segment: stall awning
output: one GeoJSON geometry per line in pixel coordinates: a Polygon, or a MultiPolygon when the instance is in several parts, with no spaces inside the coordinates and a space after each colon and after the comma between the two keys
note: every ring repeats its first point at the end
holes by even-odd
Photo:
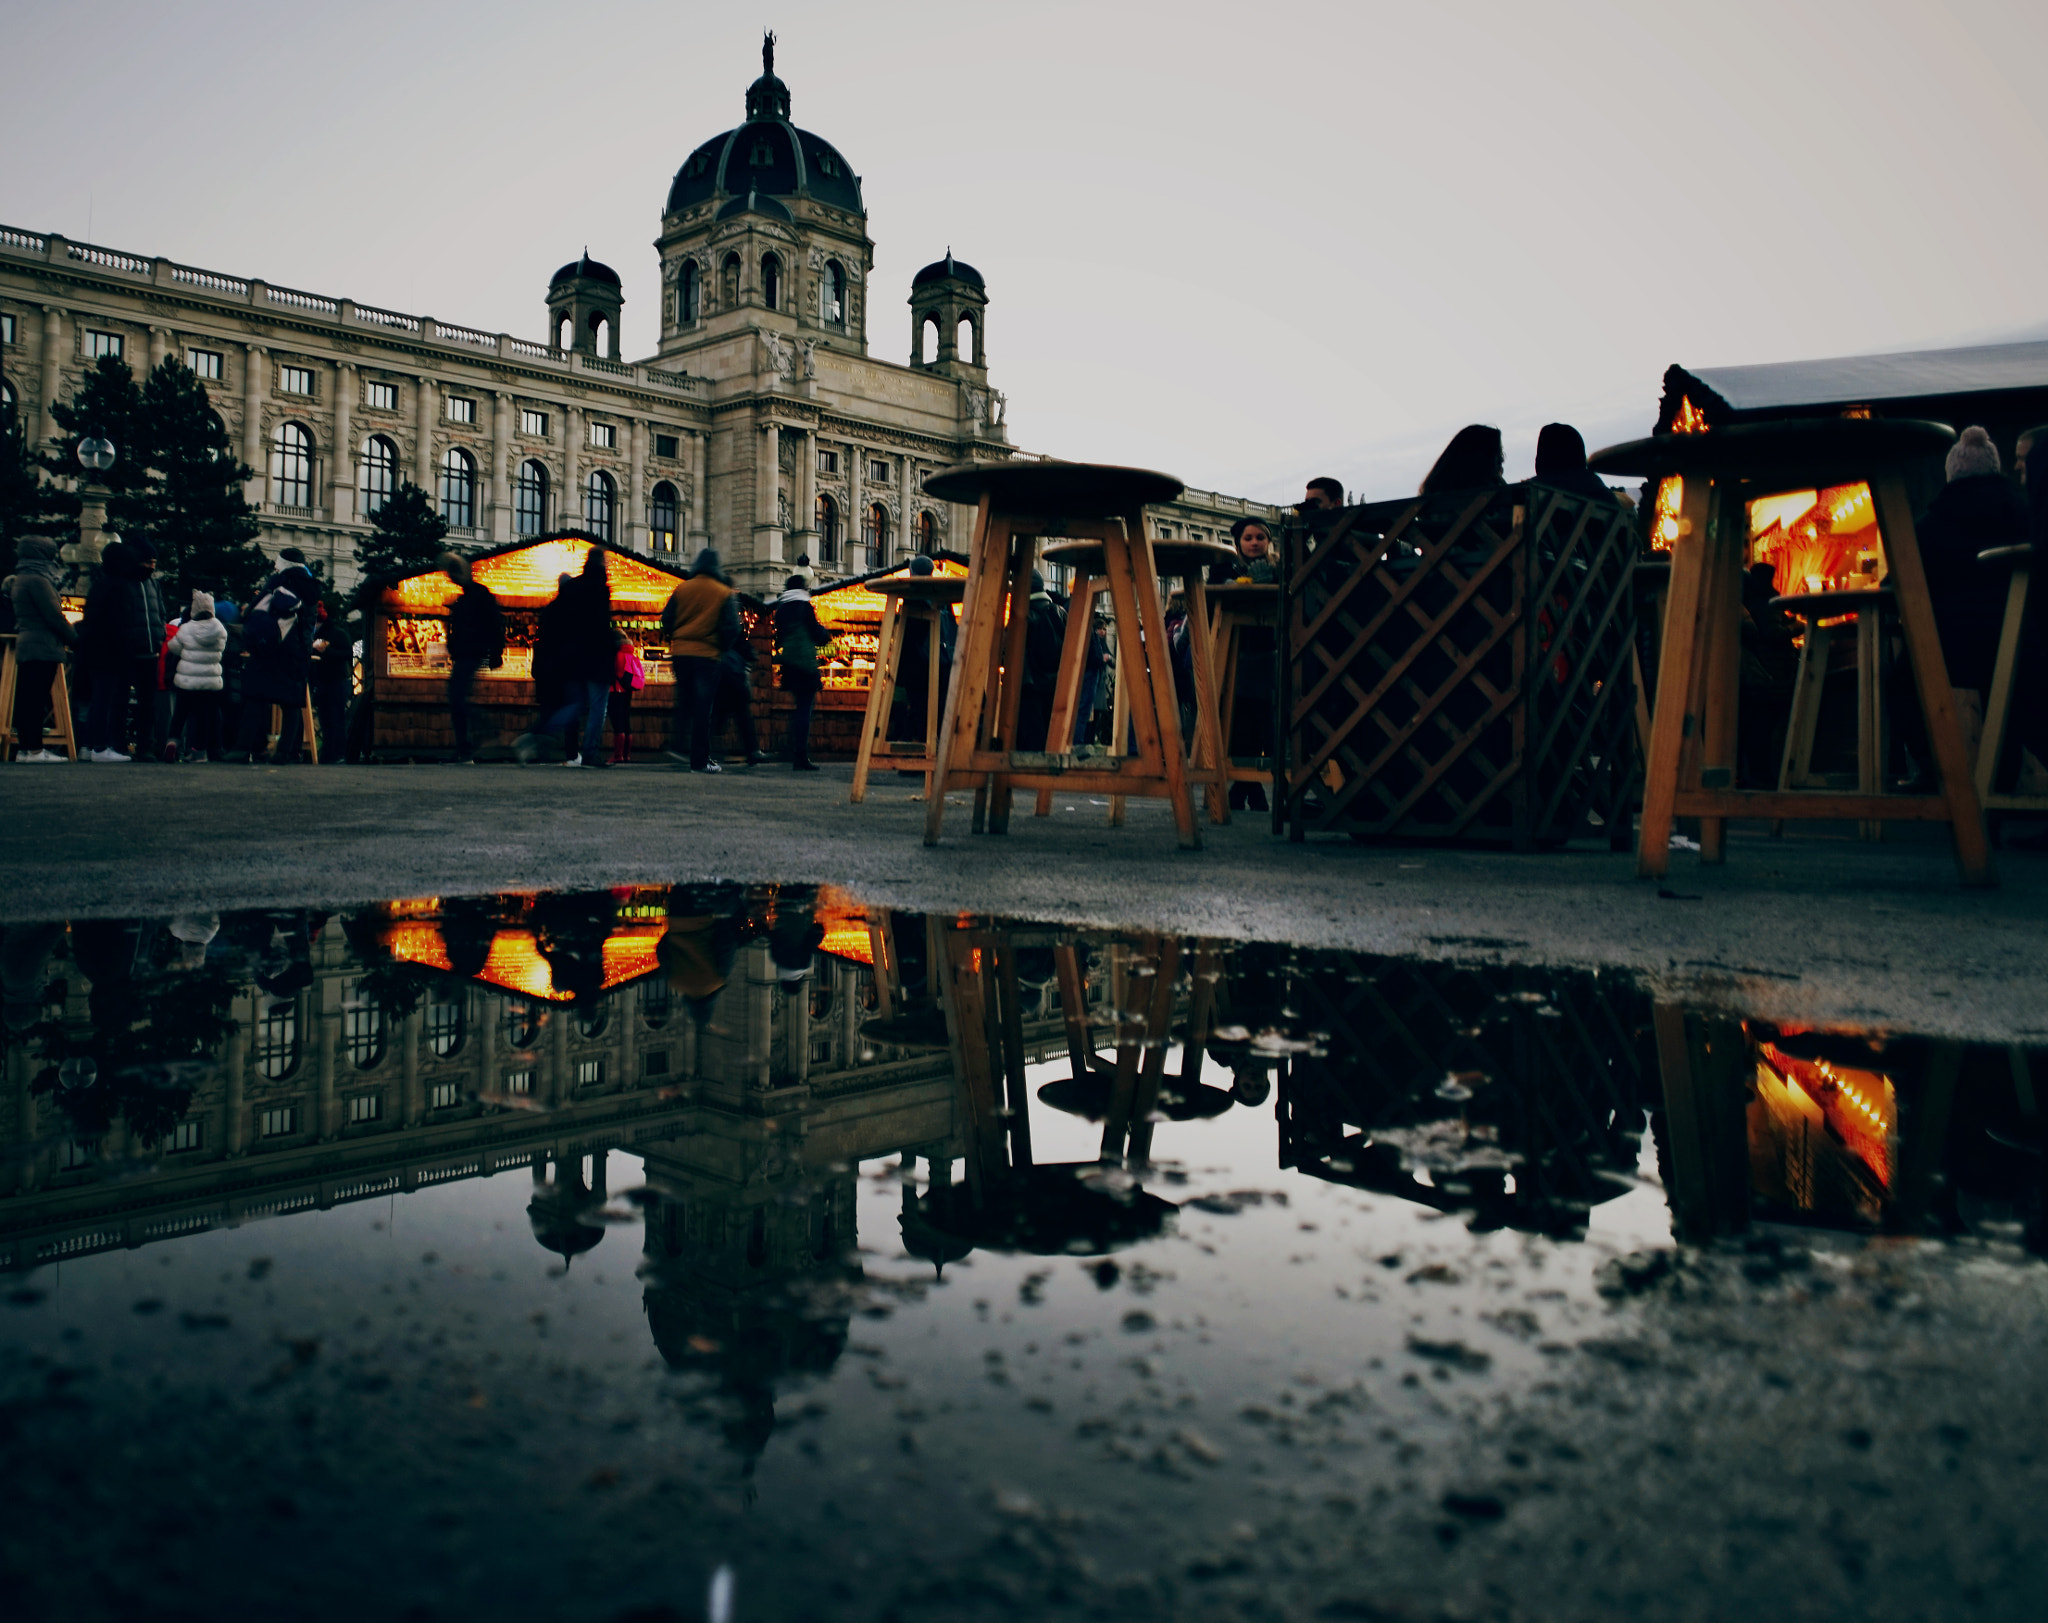
{"type": "Polygon", "coordinates": [[[1682,369],[1737,412],[2015,390],[2048,389],[2048,340],[1880,355],[1846,357],[1747,366],[1682,369]]]}

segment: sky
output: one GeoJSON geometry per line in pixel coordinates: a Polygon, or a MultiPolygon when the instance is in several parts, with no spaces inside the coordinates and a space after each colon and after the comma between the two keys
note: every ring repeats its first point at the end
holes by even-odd
{"type": "Polygon", "coordinates": [[[548,276],[585,247],[623,274],[625,351],[646,356],[657,342],[659,212],[674,170],[698,144],[741,121],[763,28],[774,28],[795,122],[835,143],[862,178],[876,258],[870,284],[869,353],[908,360],[910,276],[950,248],[987,278],[990,378],[1009,398],[1012,441],[1036,453],[1164,468],[1197,488],[1286,500],[1313,474],[1339,476],[1359,500],[1406,493],[1459,424],[1492,421],[1506,432],[1510,478],[1526,472],[1542,422],[1573,420],[1595,446],[1649,431],[1666,365],[1732,365],[2048,334],[2048,7],[2037,0],[1724,0],[1156,3],[737,5],[356,0],[345,8],[283,0],[106,1],[91,8],[20,7],[7,24],[10,94],[0,105],[0,222],[496,331],[541,338],[548,276]]]}

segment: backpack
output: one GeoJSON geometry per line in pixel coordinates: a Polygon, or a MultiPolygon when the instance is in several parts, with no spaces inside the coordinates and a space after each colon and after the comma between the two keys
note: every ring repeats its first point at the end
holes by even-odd
{"type": "Polygon", "coordinates": [[[264,595],[245,615],[242,622],[246,647],[253,652],[281,646],[291,634],[296,622],[300,601],[294,593],[280,587],[264,595]]]}

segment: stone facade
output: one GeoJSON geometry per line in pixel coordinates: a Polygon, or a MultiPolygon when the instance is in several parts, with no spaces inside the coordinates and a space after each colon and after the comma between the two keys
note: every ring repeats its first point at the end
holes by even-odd
{"type": "MultiPolygon", "coordinates": [[[[116,347],[139,373],[169,355],[194,361],[253,479],[267,550],[294,543],[344,583],[382,481],[395,474],[425,487],[455,524],[451,539],[474,547],[501,544],[542,527],[588,527],[634,549],[686,562],[704,544],[717,547],[742,588],[771,593],[801,554],[828,580],[888,565],[917,550],[965,549],[972,511],[925,497],[923,477],[941,466],[1015,455],[985,357],[987,293],[979,275],[950,255],[919,274],[912,292],[913,358],[903,365],[868,354],[873,252],[856,177],[833,147],[788,122],[789,92],[771,69],[748,92],[749,123],[700,147],[679,171],[660,225],[661,339],[655,355],[631,364],[618,359],[619,276],[587,255],[557,271],[547,295],[548,341],[539,342],[0,226],[0,290],[6,391],[38,441],[55,435],[52,402],[69,398],[98,353],[116,347]],[[311,438],[308,478],[286,452],[293,425],[311,438]]],[[[1162,534],[1218,538],[1238,515],[1276,516],[1264,505],[1195,491],[1157,515],[1162,534]]]]}

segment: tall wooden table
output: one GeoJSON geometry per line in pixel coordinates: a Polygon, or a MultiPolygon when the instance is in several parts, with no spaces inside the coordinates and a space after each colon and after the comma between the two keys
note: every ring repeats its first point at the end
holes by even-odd
{"type": "Polygon", "coordinates": [[[967,583],[959,578],[933,575],[889,577],[869,584],[886,599],[850,797],[852,804],[864,802],[871,762],[878,753],[893,770],[924,772],[927,797],[933,790],[932,776],[936,766],[941,680],[942,625],[952,606],[962,601],[967,583]],[[922,747],[906,754],[885,740],[909,625],[915,619],[927,625],[926,696],[922,747]]]}
{"type": "MultiPolygon", "coordinates": [[[[926,816],[925,844],[939,843],[949,789],[977,789],[976,829],[1005,834],[1015,788],[1159,797],[1172,805],[1180,846],[1198,850],[1202,840],[1193,807],[1157,583],[1154,544],[1145,529],[1144,506],[1174,500],[1185,487],[1170,475],[1122,467],[1045,461],[963,465],[927,477],[925,490],[939,499],[977,506],[952,684],[946,698],[926,816]],[[1117,635],[1120,677],[1127,685],[1138,754],[1118,759],[1061,751],[1023,752],[1014,749],[1022,701],[1030,578],[1041,538],[1071,538],[1099,542],[1117,635]]],[[[1073,664],[1076,637],[1085,663],[1086,622],[1072,615],[1061,667],[1062,687],[1073,664]]],[[[1050,733],[1048,743],[1071,740],[1072,698],[1065,707],[1067,734],[1050,733]]]]}
{"type": "Polygon", "coordinates": [[[1726,818],[1929,820],[1951,825],[1961,879],[1967,886],[1995,883],[1989,844],[1934,620],[1901,463],[1943,451],[1957,436],[1945,425],[1905,420],[1820,419],[1742,424],[1691,435],[1661,435],[1604,450],[1589,460],[1596,473],[1684,480],[1661,653],[1638,843],[1637,872],[1659,878],[1669,871],[1669,836],[1676,815],[1702,818],[1702,861],[1724,861],[1726,818]],[[1747,541],[1746,500],[1779,491],[1859,482],[1869,482],[1900,620],[1941,783],[1937,794],[1736,789],[1733,783],[1739,679],[1740,588],[1747,541]]]}

